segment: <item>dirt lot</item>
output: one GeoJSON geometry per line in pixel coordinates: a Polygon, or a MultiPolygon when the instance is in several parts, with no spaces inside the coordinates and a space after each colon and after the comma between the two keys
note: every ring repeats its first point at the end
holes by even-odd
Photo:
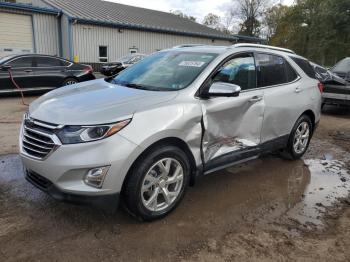
{"type": "Polygon", "coordinates": [[[0,261],[177,261],[181,260],[194,261],[350,261],[350,201],[348,197],[350,186],[350,176],[348,172],[350,161],[350,112],[330,108],[324,113],[320,126],[303,161],[287,161],[273,155],[269,155],[257,160],[204,177],[195,187],[190,189],[178,209],[165,219],[151,223],[139,223],[121,210],[115,215],[107,215],[91,208],[71,205],[55,201],[29,184],[25,181],[17,151],[18,126],[26,107],[21,106],[18,99],[0,99],[0,214],[0,261]]]}

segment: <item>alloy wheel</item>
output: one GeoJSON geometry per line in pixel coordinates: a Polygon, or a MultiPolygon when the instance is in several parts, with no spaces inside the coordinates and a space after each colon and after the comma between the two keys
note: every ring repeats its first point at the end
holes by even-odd
{"type": "Polygon", "coordinates": [[[78,82],[74,80],[70,80],[66,82],[65,85],[65,86],[72,85],[77,83],[78,82]]]}
{"type": "Polygon", "coordinates": [[[141,196],[144,207],[151,211],[156,212],[161,211],[169,207],[180,195],[184,179],[184,170],[180,162],[173,158],[163,158],[157,162],[149,169],[144,178],[142,183],[141,192],[141,196]]]}
{"type": "Polygon", "coordinates": [[[301,122],[296,130],[294,137],[293,146],[295,153],[300,154],[301,154],[306,150],[308,143],[310,135],[310,128],[308,123],[306,122],[301,122]]]}

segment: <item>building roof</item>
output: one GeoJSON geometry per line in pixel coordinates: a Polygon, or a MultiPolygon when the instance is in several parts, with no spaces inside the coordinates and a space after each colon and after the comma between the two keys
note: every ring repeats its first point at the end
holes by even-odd
{"type": "Polygon", "coordinates": [[[111,2],[99,0],[43,0],[55,8],[60,9],[67,15],[78,22],[83,23],[106,25],[124,28],[128,28],[169,33],[184,35],[194,36],[217,39],[236,40],[237,36],[230,35],[178,16],[170,13],[158,11],[142,8],[111,2]]]}
{"type": "Polygon", "coordinates": [[[11,9],[33,12],[49,14],[58,15],[62,12],[59,10],[54,8],[50,8],[38,6],[28,5],[30,4],[20,3],[4,2],[1,0],[0,1],[0,8],[11,9]]]}

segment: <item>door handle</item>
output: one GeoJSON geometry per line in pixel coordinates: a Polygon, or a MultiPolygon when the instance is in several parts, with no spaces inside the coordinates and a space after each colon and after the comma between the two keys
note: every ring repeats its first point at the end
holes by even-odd
{"type": "Polygon", "coordinates": [[[249,101],[253,103],[261,101],[263,98],[262,96],[253,96],[249,101]]]}
{"type": "Polygon", "coordinates": [[[302,91],[300,87],[296,87],[295,89],[295,93],[300,93],[302,91]]]}
{"type": "Polygon", "coordinates": [[[33,71],[29,69],[25,70],[24,71],[24,72],[29,73],[31,73],[33,71]]]}

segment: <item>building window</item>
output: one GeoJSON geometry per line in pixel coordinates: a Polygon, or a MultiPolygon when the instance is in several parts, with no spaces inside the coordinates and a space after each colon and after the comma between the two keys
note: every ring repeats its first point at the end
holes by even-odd
{"type": "Polygon", "coordinates": [[[108,62],[108,57],[107,46],[99,46],[99,61],[102,62],[108,62]]]}
{"type": "Polygon", "coordinates": [[[129,53],[132,54],[138,53],[138,49],[134,47],[133,48],[129,48],[129,53]]]}

